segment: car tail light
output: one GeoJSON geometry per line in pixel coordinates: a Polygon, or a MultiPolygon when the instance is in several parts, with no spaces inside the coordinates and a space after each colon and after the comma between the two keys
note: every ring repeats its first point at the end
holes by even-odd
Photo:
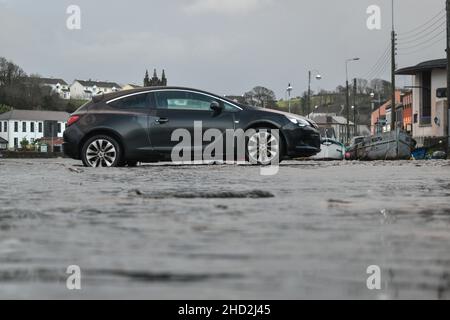
{"type": "Polygon", "coordinates": [[[68,127],[77,122],[80,118],[80,116],[71,116],[67,122],[67,127],[68,127]]]}

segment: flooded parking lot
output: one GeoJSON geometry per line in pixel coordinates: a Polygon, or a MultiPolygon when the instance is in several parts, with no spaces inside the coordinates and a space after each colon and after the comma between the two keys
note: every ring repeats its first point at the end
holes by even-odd
{"type": "Polygon", "coordinates": [[[0,298],[63,298],[214,299],[298,299],[321,298],[355,299],[450,298],[450,161],[412,162],[285,162],[276,176],[261,176],[258,167],[230,165],[199,166],[147,165],[135,168],[89,169],[81,167],[79,162],[63,159],[51,160],[0,160],[0,298]],[[82,291],[69,291],[66,287],[68,265],[80,266],[82,274],[82,291]],[[381,290],[368,290],[366,269],[373,264],[381,268],[381,290]]]}

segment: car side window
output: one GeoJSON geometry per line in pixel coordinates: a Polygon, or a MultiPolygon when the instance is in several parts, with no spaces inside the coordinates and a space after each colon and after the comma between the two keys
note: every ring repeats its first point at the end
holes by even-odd
{"type": "Polygon", "coordinates": [[[149,97],[148,93],[143,93],[145,94],[138,94],[122,98],[109,103],[110,106],[115,108],[124,110],[133,109],[144,110],[149,109],[149,97]]]}
{"type": "Polygon", "coordinates": [[[163,91],[159,92],[156,92],[155,96],[156,98],[156,104],[158,109],[181,110],[211,111],[210,106],[213,101],[217,101],[215,98],[202,94],[184,91],[163,91]]]}

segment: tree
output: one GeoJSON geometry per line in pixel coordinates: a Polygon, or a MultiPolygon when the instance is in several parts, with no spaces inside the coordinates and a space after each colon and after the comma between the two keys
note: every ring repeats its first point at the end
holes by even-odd
{"type": "Polygon", "coordinates": [[[365,79],[357,79],[357,93],[360,95],[366,94],[370,94],[371,93],[367,91],[370,91],[369,85],[369,81],[365,79]]]}
{"type": "Polygon", "coordinates": [[[10,106],[2,104],[0,104],[0,114],[8,112],[12,110],[12,108],[10,106]]]}
{"type": "Polygon", "coordinates": [[[21,80],[26,77],[26,73],[17,65],[3,57],[0,57],[0,86],[10,86],[21,80]]]}
{"type": "Polygon", "coordinates": [[[261,86],[257,86],[250,91],[244,94],[244,98],[247,104],[251,105],[256,103],[256,105],[261,107],[264,108],[275,108],[276,106],[276,98],[275,93],[271,90],[261,86]]]}
{"type": "Polygon", "coordinates": [[[25,138],[23,138],[20,143],[21,144],[21,148],[25,150],[29,145],[29,141],[25,138]]]}
{"type": "Polygon", "coordinates": [[[65,111],[69,113],[73,112],[86,102],[82,100],[64,100],[48,86],[43,86],[40,75],[34,74],[28,76],[21,68],[5,58],[0,57],[0,113],[9,111],[13,108],[18,109],[26,109],[60,111],[65,111]]]}

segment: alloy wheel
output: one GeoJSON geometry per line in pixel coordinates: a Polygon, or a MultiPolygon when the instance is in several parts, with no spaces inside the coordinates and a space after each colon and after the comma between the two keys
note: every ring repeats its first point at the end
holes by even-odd
{"type": "Polygon", "coordinates": [[[103,139],[99,139],[92,141],[89,145],[86,150],[86,160],[90,167],[111,167],[115,163],[117,156],[117,152],[116,148],[110,141],[103,139]]]}
{"type": "Polygon", "coordinates": [[[266,165],[273,163],[274,160],[279,161],[280,150],[280,146],[279,139],[267,130],[260,130],[251,136],[248,142],[247,150],[250,162],[255,163],[266,165]]]}

